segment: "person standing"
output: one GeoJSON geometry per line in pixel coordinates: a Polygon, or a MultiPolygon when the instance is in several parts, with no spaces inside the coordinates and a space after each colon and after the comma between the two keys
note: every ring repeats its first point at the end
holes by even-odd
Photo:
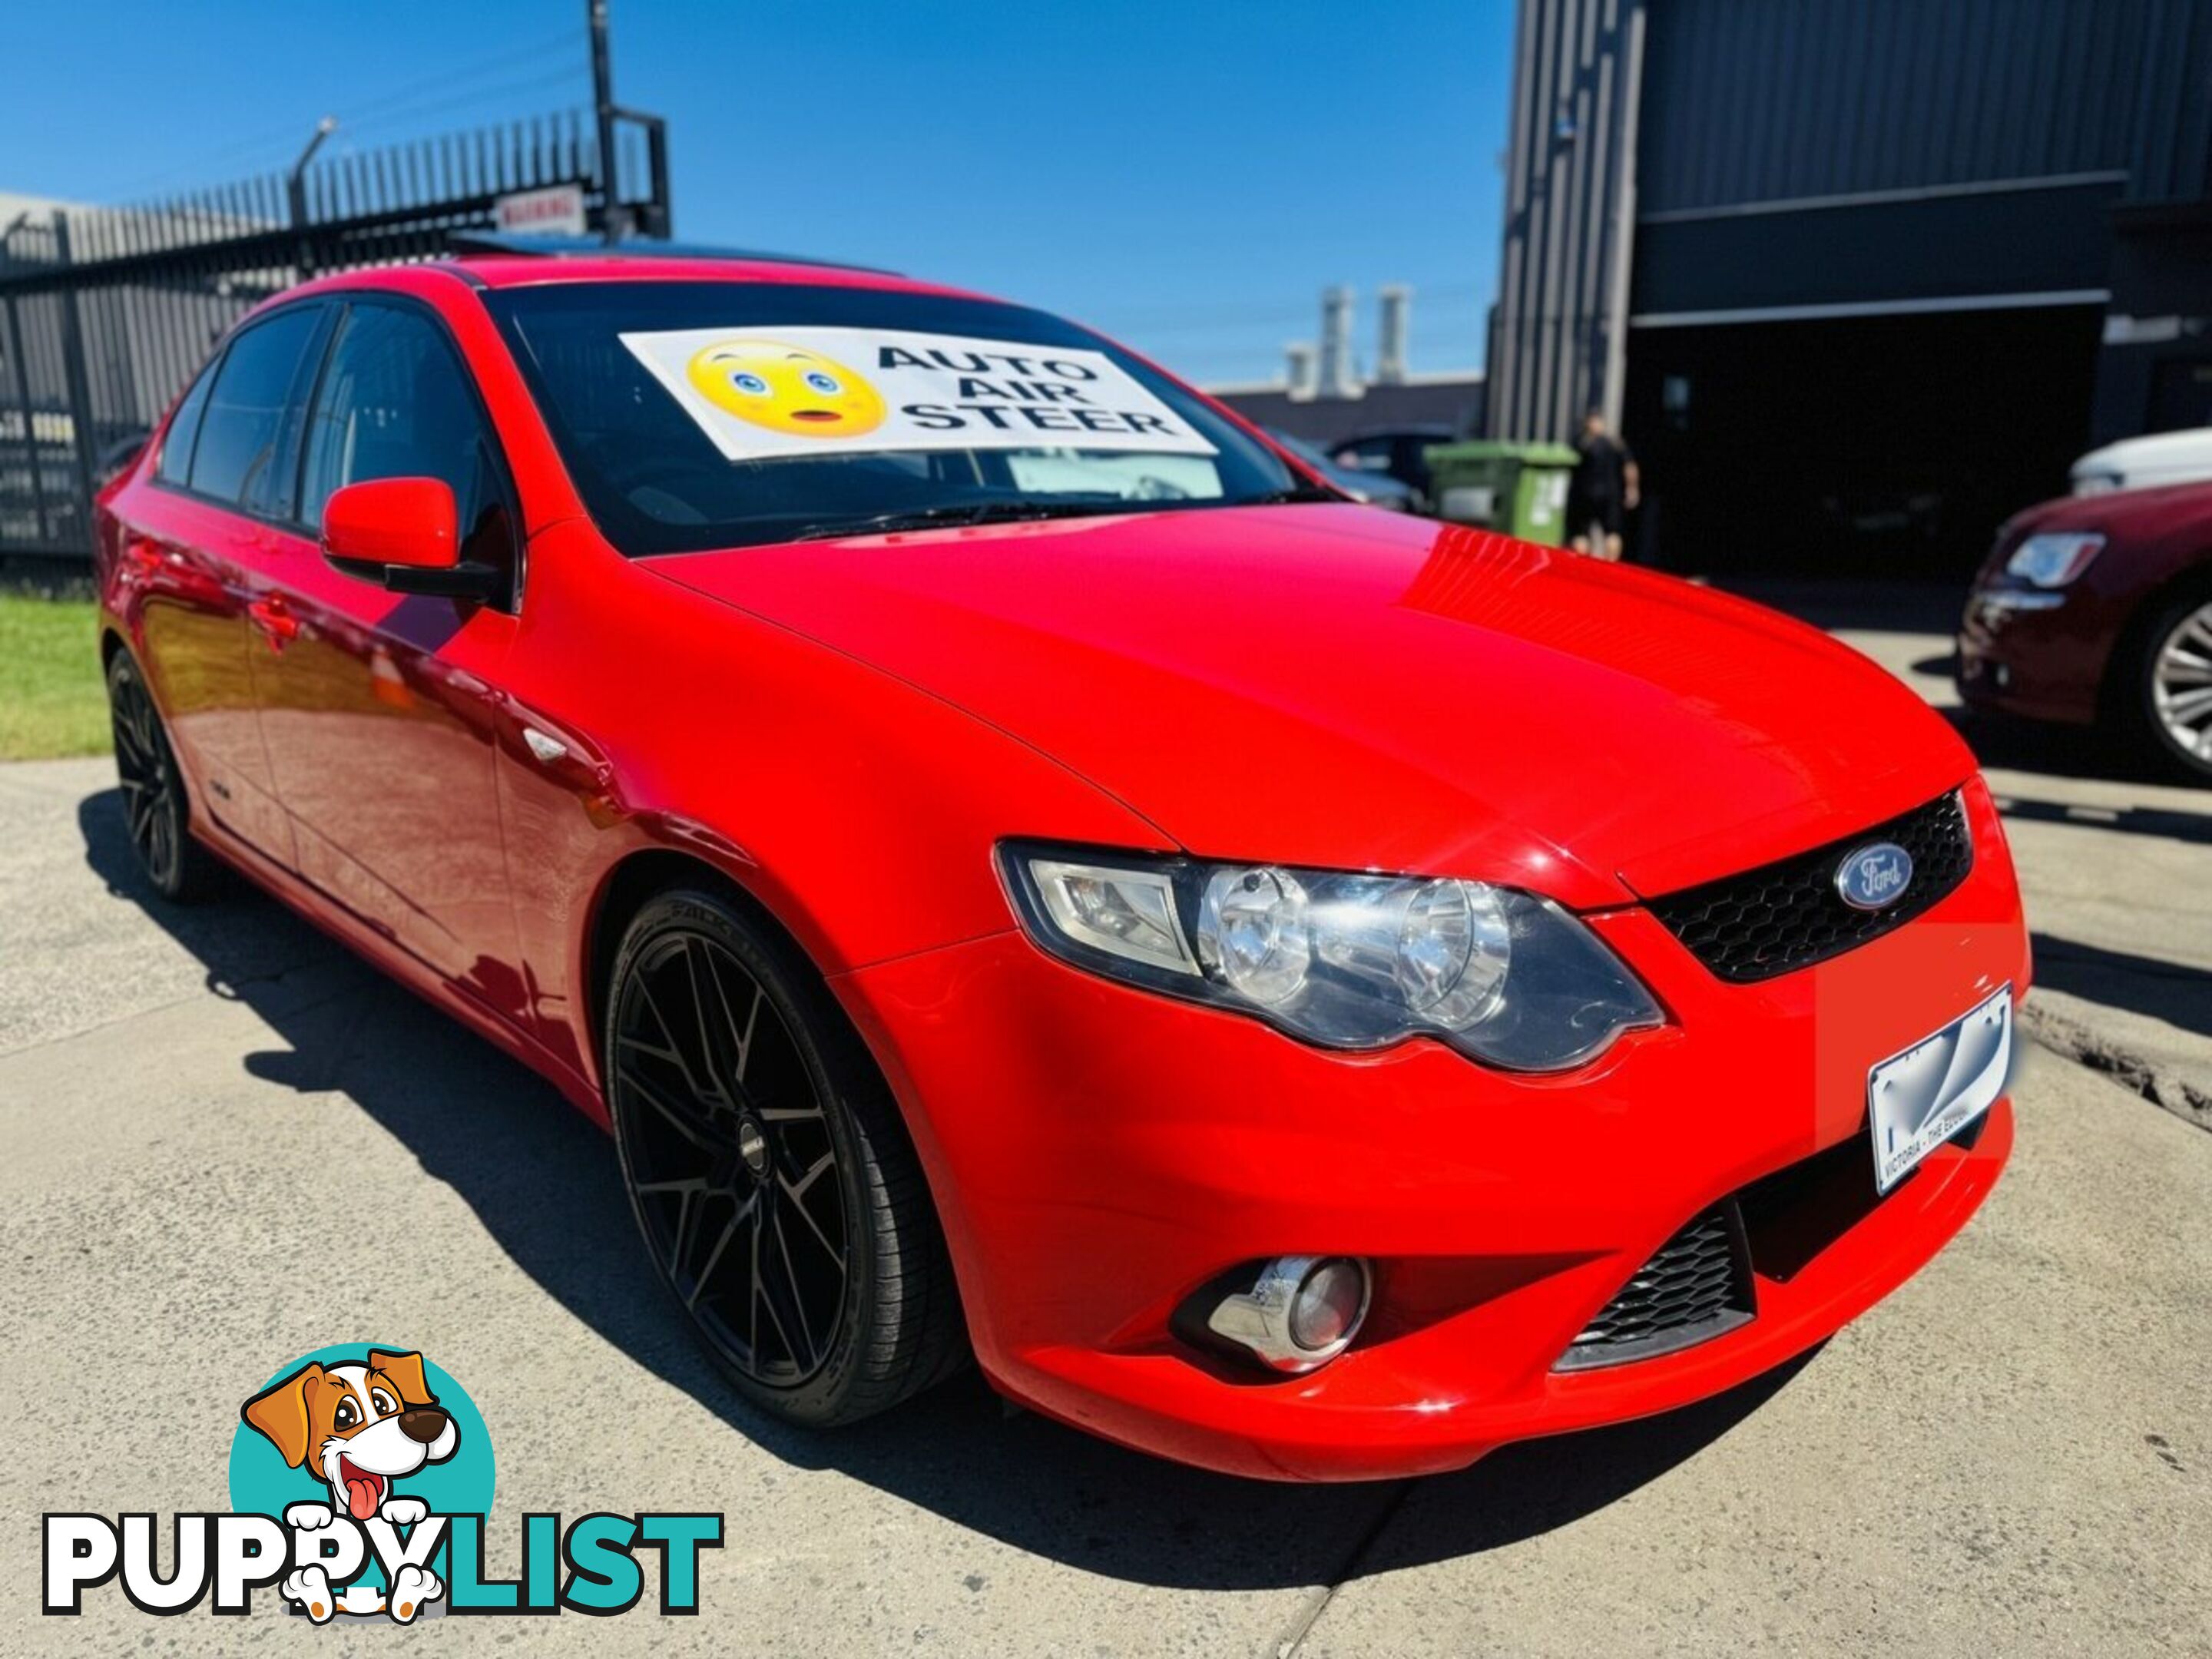
{"type": "Polygon", "coordinates": [[[1609,433],[1602,410],[1593,409],[1584,417],[1582,433],[1575,446],[1577,459],[1571,478],[1568,502],[1568,526],[1574,550],[1618,562],[1622,556],[1626,514],[1638,507],[1640,497],[1640,474],[1635,458],[1626,445],[1609,433]]]}

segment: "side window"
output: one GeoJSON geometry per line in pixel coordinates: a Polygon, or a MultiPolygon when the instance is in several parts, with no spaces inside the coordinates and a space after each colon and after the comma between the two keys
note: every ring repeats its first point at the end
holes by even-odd
{"type": "Polygon", "coordinates": [[[504,565],[510,561],[512,532],[506,502],[483,421],[458,356],[433,322],[409,309],[359,303],[349,310],[330,355],[306,431],[300,515],[310,527],[319,527],[324,505],[334,490],[350,483],[391,477],[419,477],[441,479],[453,490],[464,558],[504,565]]]}
{"type": "Polygon", "coordinates": [[[220,357],[204,368],[181,401],[165,434],[154,476],[159,482],[181,487],[187,482],[194,447],[215,374],[220,364],[220,357]]]}
{"type": "Polygon", "coordinates": [[[283,311],[236,337],[224,356],[206,403],[191,463],[190,489],[223,501],[242,502],[265,481],[274,463],[287,403],[306,348],[317,333],[321,319],[319,308],[309,307],[283,311]]]}

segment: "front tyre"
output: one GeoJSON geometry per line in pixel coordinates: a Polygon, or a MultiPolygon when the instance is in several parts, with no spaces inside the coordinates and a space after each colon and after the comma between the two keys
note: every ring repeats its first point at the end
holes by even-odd
{"type": "Polygon", "coordinates": [[[684,890],[652,898],[627,928],[612,971],[602,1064],[623,1172],[649,1255],[710,1355],[744,1395],[785,1419],[811,1426],[840,1425],[882,1411],[938,1381],[964,1355],[963,1329],[945,1246],[915,1154],[879,1073],[818,977],[793,948],[714,891],[684,890]]]}
{"type": "Polygon", "coordinates": [[[2212,783],[2212,594],[2200,590],[2166,606],[2155,616],[2145,635],[2136,689],[2136,706],[2141,729],[2171,769],[2199,783],[2212,783]]]}
{"type": "Polygon", "coordinates": [[[106,675],[116,762],[127,830],[140,868],[156,892],[166,900],[186,903],[206,896],[219,885],[218,866],[188,832],[188,807],[184,782],[161,717],[136,664],[126,651],[116,652],[106,675]]]}

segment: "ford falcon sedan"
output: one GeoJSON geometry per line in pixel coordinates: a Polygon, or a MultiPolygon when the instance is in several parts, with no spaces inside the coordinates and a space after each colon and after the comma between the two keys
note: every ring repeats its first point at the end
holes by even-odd
{"type": "Polygon", "coordinates": [[[1330,1480],[1448,1469],[1506,1442],[1656,1413],[1730,1387],[1816,1345],[1925,1264],[1989,1194],[2014,1140],[2008,1085],[2029,957],[2018,889],[1990,796],[1962,744],[1903,684],[1814,629],[1675,580],[1351,503],[1236,416],[1110,340],[1044,313],[884,274],[760,259],[505,256],[338,275],[289,291],[244,318],[99,507],[99,574],[122,805],[150,887],[175,902],[238,870],[553,1082],[610,1133],[651,1267],[734,1388],[765,1413],[825,1428],[892,1407],[968,1361],[1012,1401],[1129,1446],[1247,1476],[1330,1480]]]}

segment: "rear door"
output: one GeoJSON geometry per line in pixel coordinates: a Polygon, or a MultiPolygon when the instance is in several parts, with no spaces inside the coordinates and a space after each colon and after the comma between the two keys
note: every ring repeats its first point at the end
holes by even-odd
{"type": "Polygon", "coordinates": [[[123,559],[142,591],[145,665],[169,725],[201,785],[204,806],[216,823],[282,865],[294,860],[289,821],[277,803],[272,771],[259,730],[253,674],[256,652],[266,649],[269,593],[258,568],[272,534],[260,510],[271,479],[286,471],[287,413],[296,406],[326,318],[325,306],[312,301],[273,312],[237,334],[189,391],[167,434],[149,483],[118,502],[123,559]]]}
{"type": "Polygon", "coordinates": [[[431,309],[394,296],[362,296],[345,302],[306,407],[295,506],[265,568],[285,610],[283,646],[256,661],[262,725],[278,793],[291,818],[300,872],[352,912],[497,1012],[519,1018],[523,1001],[500,817],[496,763],[499,672],[514,632],[514,605],[398,593],[336,569],[319,555],[319,528],[328,496],[348,483],[399,477],[439,477],[454,490],[465,558],[490,562],[519,577],[518,520],[500,452],[464,361],[431,309]]]}

